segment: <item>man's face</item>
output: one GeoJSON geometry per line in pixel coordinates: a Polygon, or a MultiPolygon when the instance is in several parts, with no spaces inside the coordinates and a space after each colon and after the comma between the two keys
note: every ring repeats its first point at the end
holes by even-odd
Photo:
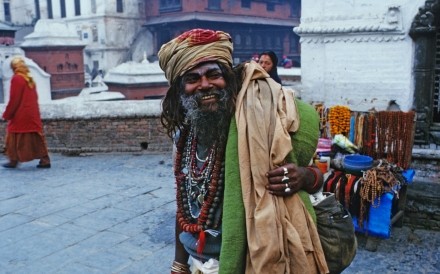
{"type": "Polygon", "coordinates": [[[208,62],[194,68],[185,73],[183,77],[184,92],[187,97],[193,97],[201,111],[217,111],[220,98],[224,96],[224,89],[226,85],[225,79],[223,78],[223,74],[218,64],[214,62],[208,62]]]}
{"type": "Polygon", "coordinates": [[[231,109],[229,109],[230,95],[226,88],[226,83],[219,65],[211,62],[212,63],[205,63],[187,72],[183,77],[183,90],[180,97],[182,101],[182,106],[185,110],[186,114],[186,119],[196,128],[198,141],[208,143],[213,140],[226,139],[227,131],[229,125],[231,109]]]}

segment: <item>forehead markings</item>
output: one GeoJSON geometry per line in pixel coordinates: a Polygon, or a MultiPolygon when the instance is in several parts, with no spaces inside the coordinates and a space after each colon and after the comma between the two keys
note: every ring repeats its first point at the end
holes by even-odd
{"type": "Polygon", "coordinates": [[[220,67],[215,63],[207,63],[209,64],[204,64],[188,71],[188,73],[202,75],[208,71],[211,70],[220,70],[220,67]]]}

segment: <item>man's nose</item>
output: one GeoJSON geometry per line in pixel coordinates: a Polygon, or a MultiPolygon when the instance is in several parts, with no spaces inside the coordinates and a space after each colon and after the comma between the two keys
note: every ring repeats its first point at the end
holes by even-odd
{"type": "Polygon", "coordinates": [[[202,77],[201,75],[200,82],[200,88],[203,89],[212,87],[212,85],[208,78],[204,75],[202,77]]]}

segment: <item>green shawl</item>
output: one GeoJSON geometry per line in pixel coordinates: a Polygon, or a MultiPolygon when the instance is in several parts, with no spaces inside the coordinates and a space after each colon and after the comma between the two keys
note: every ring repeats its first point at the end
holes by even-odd
{"type": "MultiPolygon", "coordinates": [[[[226,150],[224,202],[223,206],[222,229],[222,245],[220,257],[220,269],[219,274],[237,274],[244,273],[247,243],[246,241],[245,212],[242,197],[238,160],[237,133],[235,118],[232,118],[231,123],[226,150]]],[[[319,136],[319,116],[312,106],[300,100],[296,99],[297,106],[300,118],[300,126],[297,132],[291,135],[293,149],[288,157],[287,161],[302,166],[307,166],[315,153],[319,136]]],[[[300,190],[299,194],[316,224],[316,217],[308,193],[300,190]]]]}

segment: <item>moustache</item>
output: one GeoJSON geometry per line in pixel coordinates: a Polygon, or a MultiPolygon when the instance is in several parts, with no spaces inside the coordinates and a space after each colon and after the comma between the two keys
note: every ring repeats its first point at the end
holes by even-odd
{"type": "Polygon", "coordinates": [[[207,99],[206,98],[215,96],[216,98],[221,100],[223,98],[226,96],[226,92],[225,90],[211,89],[213,90],[203,92],[199,92],[191,95],[186,98],[193,103],[191,104],[195,107],[199,105],[203,99],[207,99]]]}

